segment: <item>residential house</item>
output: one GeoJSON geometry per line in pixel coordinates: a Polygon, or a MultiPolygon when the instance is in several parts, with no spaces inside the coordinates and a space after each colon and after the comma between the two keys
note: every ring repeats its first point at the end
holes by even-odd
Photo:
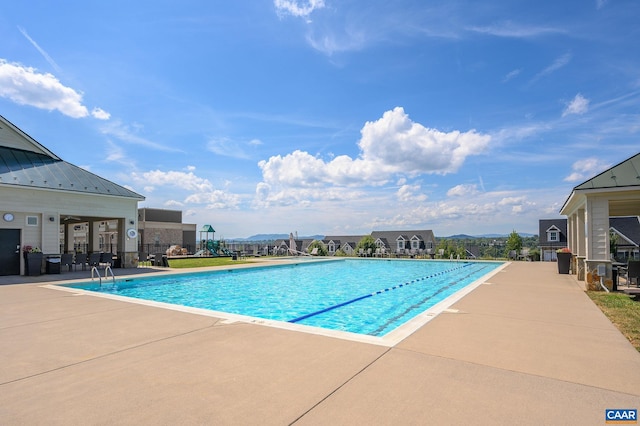
{"type": "Polygon", "coordinates": [[[609,221],[610,225],[610,232],[617,236],[616,250],[615,255],[616,260],[623,262],[626,262],[630,259],[640,259],[640,216],[628,216],[624,217],[611,217],[609,221]]]}
{"type": "Polygon", "coordinates": [[[405,231],[373,231],[371,234],[375,241],[376,246],[383,252],[393,255],[431,255],[435,254],[436,240],[432,230],[407,230],[405,231]]]}
{"type": "Polygon", "coordinates": [[[539,248],[542,261],[557,261],[557,257],[556,254],[557,250],[567,247],[568,243],[567,236],[567,218],[560,218],[558,219],[545,219],[539,220],[539,248]]]}
{"type": "Polygon", "coordinates": [[[334,256],[338,250],[342,250],[346,255],[351,256],[356,255],[355,250],[358,243],[365,235],[357,235],[353,236],[327,236],[322,240],[323,244],[327,247],[327,251],[329,256],[334,256]]]}

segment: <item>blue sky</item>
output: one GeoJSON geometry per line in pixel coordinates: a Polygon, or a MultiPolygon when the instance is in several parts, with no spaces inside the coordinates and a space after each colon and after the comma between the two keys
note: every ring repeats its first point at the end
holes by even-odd
{"type": "Polygon", "coordinates": [[[340,235],[397,229],[433,229],[436,235],[524,232],[537,234],[538,219],[555,217],[574,186],[637,153],[640,146],[640,2],[635,0],[501,1],[256,0],[252,1],[115,1],[107,2],[5,2],[0,18],[0,114],[65,160],[129,188],[147,197],[139,206],[182,210],[185,223],[211,224],[222,238],[246,237],[258,233],[284,233],[340,235]]]}

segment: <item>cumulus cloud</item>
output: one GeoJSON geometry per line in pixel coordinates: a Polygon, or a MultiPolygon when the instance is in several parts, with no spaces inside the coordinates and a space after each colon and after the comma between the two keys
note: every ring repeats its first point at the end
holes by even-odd
{"type": "Polygon", "coordinates": [[[304,2],[300,2],[295,0],[274,0],[274,4],[276,11],[279,15],[291,15],[297,17],[308,18],[311,13],[315,10],[320,9],[325,7],[324,0],[308,0],[304,2]]]}
{"type": "Polygon", "coordinates": [[[214,191],[192,194],[185,199],[185,203],[206,204],[205,208],[210,209],[237,208],[240,203],[240,195],[230,193],[220,190],[212,190],[214,191]]]}
{"type": "Polygon", "coordinates": [[[350,187],[383,185],[396,176],[415,176],[421,174],[445,174],[457,172],[468,156],[481,154],[486,149],[491,138],[487,135],[480,134],[473,130],[465,132],[456,131],[444,132],[428,128],[411,120],[400,106],[384,113],[380,119],[365,123],[361,131],[361,138],[358,144],[361,153],[356,159],[342,154],[326,160],[299,150],[283,156],[277,155],[258,163],[263,175],[263,181],[255,191],[264,197],[268,191],[274,198],[279,191],[290,191],[295,188],[311,188],[325,192],[328,187],[350,187]]]}
{"type": "Polygon", "coordinates": [[[198,177],[192,172],[170,171],[152,170],[147,172],[133,172],[131,176],[134,181],[147,187],[154,187],[171,186],[190,191],[207,192],[213,190],[213,185],[206,179],[198,177]]]}
{"type": "Polygon", "coordinates": [[[572,166],[572,173],[565,178],[564,181],[571,182],[583,181],[609,168],[611,166],[597,158],[592,157],[576,161],[572,166]]]}
{"type": "Polygon", "coordinates": [[[418,185],[403,185],[398,189],[397,194],[398,201],[403,202],[419,202],[427,200],[426,194],[420,192],[422,188],[418,185]]]}
{"type": "Polygon", "coordinates": [[[137,184],[143,186],[147,193],[151,193],[157,188],[162,188],[166,190],[173,187],[191,193],[185,197],[184,202],[171,200],[171,205],[178,206],[183,206],[186,204],[204,204],[206,209],[237,208],[242,200],[239,195],[218,189],[208,180],[200,177],[196,175],[191,167],[189,172],[177,171],[169,171],[153,170],[145,172],[135,172],[131,173],[130,178],[137,184]]]}
{"type": "Polygon", "coordinates": [[[101,120],[109,120],[111,114],[107,112],[100,108],[96,107],[91,111],[91,115],[95,118],[101,120]]]}
{"type": "Polygon", "coordinates": [[[452,197],[460,197],[478,194],[477,184],[460,184],[462,185],[457,185],[453,187],[447,191],[447,196],[452,197]]]}
{"type": "Polygon", "coordinates": [[[571,114],[575,114],[579,115],[583,114],[587,112],[589,108],[589,100],[585,98],[579,93],[578,93],[571,102],[568,103],[565,109],[562,114],[562,117],[564,117],[571,114]]]}
{"type": "Polygon", "coordinates": [[[69,87],[64,86],[56,77],[49,73],[40,73],[35,69],[0,59],[0,96],[7,98],[21,105],[28,105],[51,111],[56,109],[63,114],[73,118],[83,118],[89,115],[88,108],[82,104],[82,94],[69,87]]]}

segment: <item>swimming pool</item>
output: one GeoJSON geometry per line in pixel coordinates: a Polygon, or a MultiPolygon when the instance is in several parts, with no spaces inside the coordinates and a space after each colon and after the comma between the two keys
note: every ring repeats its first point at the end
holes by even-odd
{"type": "Polygon", "coordinates": [[[72,288],[240,315],[372,336],[381,337],[499,268],[503,262],[432,261],[375,259],[342,259],[322,262],[309,262],[242,269],[234,269],[121,280],[85,283],[68,285],[72,288]]]}

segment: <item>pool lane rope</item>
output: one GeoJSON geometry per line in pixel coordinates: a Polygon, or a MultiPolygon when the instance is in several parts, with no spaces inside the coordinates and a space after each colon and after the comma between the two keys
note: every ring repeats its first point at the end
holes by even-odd
{"type": "Polygon", "coordinates": [[[306,319],[356,302],[380,294],[397,289],[432,278],[458,270],[472,265],[472,263],[466,262],[463,265],[434,273],[430,275],[415,279],[398,285],[380,290],[334,305],[328,307],[287,321],[290,323],[296,323],[306,319]]]}

